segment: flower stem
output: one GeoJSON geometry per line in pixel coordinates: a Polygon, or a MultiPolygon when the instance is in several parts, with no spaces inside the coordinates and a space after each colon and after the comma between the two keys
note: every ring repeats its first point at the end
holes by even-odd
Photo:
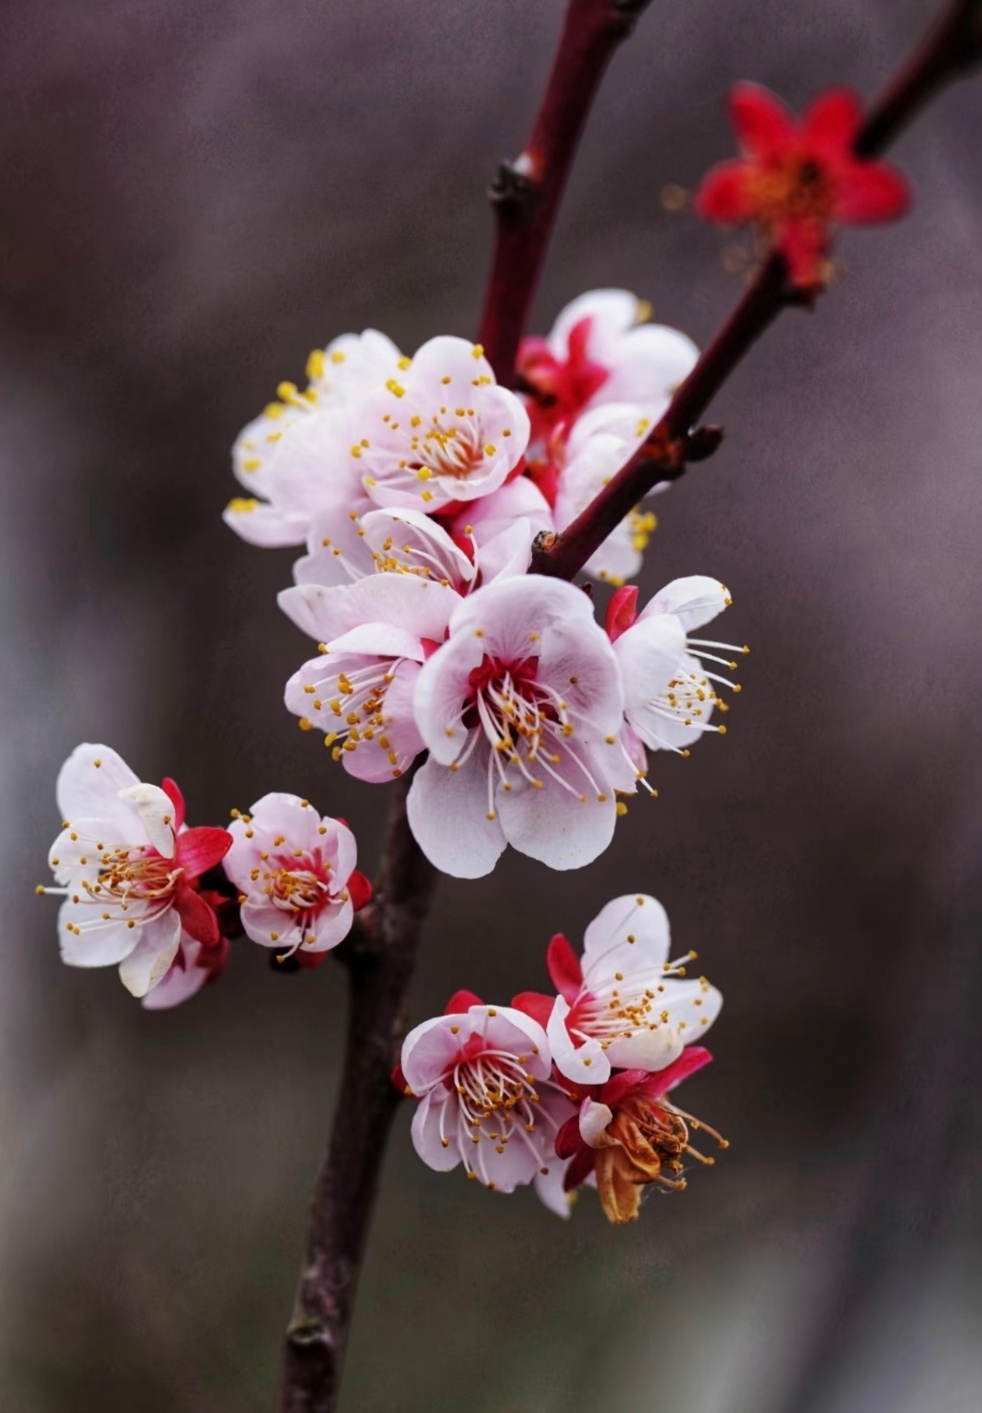
{"type": "Polygon", "coordinates": [[[529,141],[516,161],[504,161],[489,194],[496,216],[495,248],[478,338],[500,384],[513,387],[517,349],[526,328],[534,295],[571,165],[595,95],[607,65],[618,45],[628,36],[650,0],[569,0],[561,38],[543,99],[529,141]]]}
{"type": "MultiPolygon", "coordinates": [[[[611,532],[657,482],[680,477],[689,458],[689,434],[709,403],[767,328],[788,305],[802,302],[788,286],[783,258],[775,252],[764,262],[728,319],[674,395],[669,408],[644,445],[568,528],[535,550],[532,571],[567,579],[578,573],[611,532]]],[[[927,101],[950,82],[965,75],[982,62],[982,0],[955,0],[942,14],[869,111],[853,146],[862,157],[874,156],[890,144],[927,101]]]]}
{"type": "Polygon", "coordinates": [[[409,831],[405,807],[409,776],[397,784],[374,902],[337,955],[350,971],[350,999],[344,1067],[327,1155],[314,1192],[305,1259],[292,1318],[286,1334],[279,1413],[334,1413],[359,1275],[389,1129],[400,1099],[390,1080],[404,1028],[408,993],[422,925],[436,876],[409,831]]]}

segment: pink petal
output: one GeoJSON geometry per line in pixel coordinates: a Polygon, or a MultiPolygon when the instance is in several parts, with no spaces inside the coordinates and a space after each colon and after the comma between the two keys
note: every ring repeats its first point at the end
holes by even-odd
{"type": "Polygon", "coordinates": [[[546,962],[550,977],[558,992],[571,1006],[577,998],[582,985],[583,975],[580,962],[566,937],[561,933],[553,936],[547,948],[546,962]]]}
{"type": "Polygon", "coordinates": [[[839,173],[836,209],[836,216],[845,223],[873,223],[895,219],[905,214],[910,205],[911,193],[907,181],[899,171],[886,163],[855,163],[839,173]]]}
{"type": "Polygon", "coordinates": [[[862,117],[863,105],[857,94],[848,88],[834,88],[817,97],[802,117],[800,128],[800,134],[803,144],[833,158],[848,152],[858,131],[862,117]]]}
{"type": "Polygon", "coordinates": [[[750,177],[752,169],[744,161],[728,161],[715,165],[703,178],[695,198],[695,210],[703,219],[720,224],[739,224],[751,220],[755,213],[750,177]]]}
{"type": "Polygon", "coordinates": [[[796,139],[796,125],[793,116],[779,97],[763,86],[748,82],[736,84],[730,93],[729,104],[731,121],[741,145],[748,154],[754,157],[770,158],[780,155],[796,139]]]}

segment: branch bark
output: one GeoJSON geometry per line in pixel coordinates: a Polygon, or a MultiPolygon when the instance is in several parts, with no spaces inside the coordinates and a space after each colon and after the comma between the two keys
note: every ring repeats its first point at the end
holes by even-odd
{"type": "Polygon", "coordinates": [[[650,0],[570,0],[560,41],[541,107],[528,142],[516,161],[504,161],[489,194],[496,216],[495,248],[478,337],[500,383],[514,386],[517,349],[528,322],[530,309],[566,182],[596,91],[614,51],[629,34],[650,0]]]}
{"type": "Polygon", "coordinates": [[[337,955],[351,973],[346,1055],[327,1156],[314,1192],[305,1260],[294,1311],[286,1336],[279,1413],[332,1413],[336,1405],[356,1290],[388,1134],[400,1098],[389,1079],[404,1029],[408,994],[422,922],[429,904],[436,875],[410,833],[405,809],[409,775],[398,784],[383,855],[375,903],[337,955]]]}
{"type": "MultiPolygon", "coordinates": [[[[675,394],[666,413],[637,453],[567,529],[536,548],[531,571],[569,580],[579,571],[613,530],[656,483],[680,477],[690,456],[690,432],[721,387],[785,307],[802,302],[788,286],[783,258],[774,253],[764,262],[728,319],[675,394]]],[[[945,11],[871,107],[854,145],[858,154],[869,158],[883,151],[933,95],[952,81],[969,73],[982,62],[982,0],[956,0],[945,11]]]]}

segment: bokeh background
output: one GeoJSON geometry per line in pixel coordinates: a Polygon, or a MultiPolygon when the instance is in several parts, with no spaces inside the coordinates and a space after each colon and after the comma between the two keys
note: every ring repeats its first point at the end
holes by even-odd
{"type": "MultiPolygon", "coordinates": [[[[0,54],[0,531],[3,899],[0,974],[0,1409],[15,1413],[254,1413],[270,1409],[311,1188],[336,1094],[345,997],[338,969],[280,976],[244,941],[222,982],[176,1013],[144,1014],[109,972],[70,971],[58,963],[53,902],[33,898],[56,826],[55,769],[80,738],[112,742],[146,779],[172,772],[187,789],[193,822],[213,822],[276,787],[349,817],[373,862],[386,792],[352,784],[281,708],[282,684],[309,648],[275,608],[292,556],[241,545],[221,524],[231,439],[285,377],[300,378],[307,350],[346,330],[380,326],[408,350],[437,332],[472,333],[491,241],[483,190],[498,157],[521,148],[559,27],[561,0],[319,0],[3,0],[0,54]]],[[[353,1336],[344,1412],[589,1413],[862,1413],[977,1410],[982,1372],[979,1223],[982,826],[978,712],[982,467],[982,84],[949,92],[896,149],[919,197],[906,223],[842,240],[844,277],[815,316],[788,314],[717,400],[727,444],[663,499],[644,584],[698,571],[722,577],[736,596],[723,635],[754,645],[727,738],[656,766],[660,801],[633,806],[607,856],[586,871],[559,876],[509,854],[487,881],[441,883],[414,989],[414,1017],[428,1016],[461,984],[498,999],[544,983],[543,942],[560,927],[574,935],[619,890],[652,890],[728,1000],[713,1037],[718,1063],[687,1090],[687,1102],[733,1140],[729,1154],[680,1198],[651,1198],[636,1226],[610,1230],[589,1195],[563,1225],[525,1193],[506,1200],[419,1164],[398,1116],[353,1336]]],[[[936,8],[925,1],[655,0],[604,84],[565,206],[536,311],[540,330],[580,290],[619,284],[651,298],[657,317],[706,340],[739,291],[720,233],[662,209],[664,184],[689,186],[731,146],[722,99],[738,76],[767,82],[797,104],[834,80],[872,92],[936,8]]]]}

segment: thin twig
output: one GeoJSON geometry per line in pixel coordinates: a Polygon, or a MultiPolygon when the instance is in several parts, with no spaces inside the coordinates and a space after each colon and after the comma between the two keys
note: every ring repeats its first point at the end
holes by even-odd
{"type": "Polygon", "coordinates": [[[434,872],[414,841],[405,814],[406,776],[393,807],[376,896],[369,915],[338,953],[350,972],[350,998],[345,1062],[327,1155],[313,1198],[305,1263],[286,1340],[279,1407],[281,1413],[332,1413],[336,1402],[360,1269],[388,1134],[400,1098],[389,1079],[405,1023],[408,993],[421,926],[432,894],[434,872]]]}
{"type": "Polygon", "coordinates": [[[496,215],[495,249],[478,337],[500,383],[513,387],[518,344],[526,329],[531,305],[569,172],[594,97],[608,63],[617,47],[629,34],[650,0],[570,0],[559,45],[545,94],[528,143],[515,161],[504,161],[489,193],[496,215]]]}
{"type": "MultiPolygon", "coordinates": [[[[689,458],[688,436],[707,406],[759,338],[786,306],[802,302],[788,286],[783,258],[775,252],[762,265],[729,318],[675,394],[668,409],[643,446],[584,511],[562,533],[535,549],[532,571],[570,580],[657,482],[680,477],[689,458]]],[[[967,74],[982,61],[982,0],[957,0],[942,15],[871,108],[853,146],[859,155],[874,156],[892,142],[928,99],[948,83],[967,74]]]]}

